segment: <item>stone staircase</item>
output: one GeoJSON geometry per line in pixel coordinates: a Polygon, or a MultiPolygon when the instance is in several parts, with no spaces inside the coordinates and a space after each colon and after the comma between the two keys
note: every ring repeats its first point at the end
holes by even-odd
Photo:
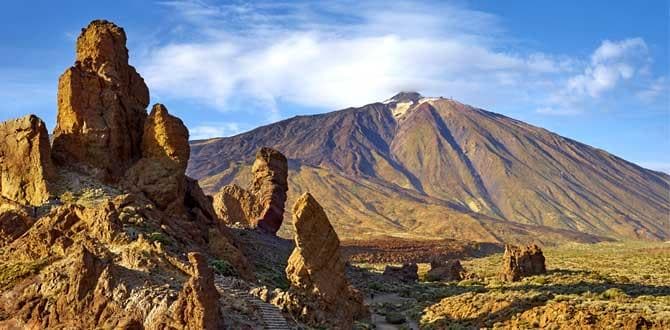
{"type": "Polygon", "coordinates": [[[217,275],[215,279],[215,285],[218,291],[227,293],[245,301],[248,303],[253,305],[260,311],[264,325],[266,330],[289,330],[293,329],[289,325],[278,307],[271,304],[267,303],[252,295],[248,291],[241,283],[241,281],[235,278],[221,276],[217,275]]]}

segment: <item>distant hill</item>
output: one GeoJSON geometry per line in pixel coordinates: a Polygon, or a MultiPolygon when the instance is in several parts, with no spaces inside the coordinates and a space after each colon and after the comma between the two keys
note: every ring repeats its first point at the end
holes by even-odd
{"type": "Polygon", "coordinates": [[[519,121],[445,98],[424,98],[416,92],[398,94],[384,102],[317,115],[294,117],[235,136],[192,142],[188,174],[199,179],[202,186],[211,193],[232,182],[245,185],[249,176],[249,167],[258,148],[268,146],[278,149],[290,159],[289,205],[304,191],[311,191],[326,209],[338,232],[343,238],[361,238],[385,235],[416,238],[454,238],[493,242],[539,240],[547,243],[565,241],[593,241],[606,238],[623,239],[670,240],[670,175],[642,168],[606,152],[519,121]]]}

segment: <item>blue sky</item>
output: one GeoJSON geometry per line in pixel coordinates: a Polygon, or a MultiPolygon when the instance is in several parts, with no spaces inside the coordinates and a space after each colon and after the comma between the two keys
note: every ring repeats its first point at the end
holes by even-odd
{"type": "Polygon", "coordinates": [[[151,89],[152,103],[161,102],[186,122],[194,138],[230,135],[294,115],[318,113],[385,100],[399,90],[416,90],[427,96],[449,96],[468,104],[514,117],[610,152],[649,168],[670,172],[670,108],[669,1],[438,1],[434,2],[352,1],[307,2],[299,1],[44,1],[3,2],[0,18],[0,121],[35,112],[53,129],[56,111],[57,78],[74,60],[74,42],[81,28],[94,18],[107,18],[126,28],[131,59],[151,89]]]}

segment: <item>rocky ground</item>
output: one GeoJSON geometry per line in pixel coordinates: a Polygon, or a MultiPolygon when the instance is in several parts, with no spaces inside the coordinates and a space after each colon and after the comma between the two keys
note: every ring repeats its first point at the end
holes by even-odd
{"type": "Polygon", "coordinates": [[[419,264],[420,281],[413,283],[394,281],[381,275],[387,263],[355,264],[358,268],[354,281],[365,292],[378,325],[388,328],[404,329],[413,328],[412,321],[425,329],[534,328],[559,329],[667,329],[670,325],[670,246],[666,243],[649,243],[634,242],[628,243],[574,244],[544,249],[548,274],[527,277],[517,282],[503,282],[498,275],[503,255],[499,253],[487,257],[470,259],[461,262],[467,271],[474,274],[474,278],[455,282],[424,282],[429,265],[419,264]],[[398,320],[396,325],[389,325],[389,320],[398,320]]]}

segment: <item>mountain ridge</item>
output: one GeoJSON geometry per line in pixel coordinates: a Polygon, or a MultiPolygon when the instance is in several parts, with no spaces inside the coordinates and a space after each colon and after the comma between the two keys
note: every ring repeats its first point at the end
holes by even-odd
{"type": "MultiPolygon", "coordinates": [[[[363,212],[347,211],[340,222],[335,221],[337,230],[345,229],[356,237],[353,218],[364,219],[374,213],[383,217],[394,217],[404,230],[413,231],[407,224],[418,223],[428,226],[440,226],[439,220],[418,219],[422,211],[399,211],[388,205],[382,207],[392,214],[382,214],[378,205],[392,203],[380,197],[361,196],[353,191],[360,185],[370,185],[392,190],[402,198],[413,202],[414,208],[427,204],[448,208],[450,214],[473,212],[485,217],[521,224],[567,230],[598,237],[663,240],[669,238],[670,230],[663,217],[670,212],[670,176],[643,168],[606,152],[541,128],[495,113],[443,98],[426,98],[417,93],[400,93],[386,101],[322,114],[294,117],[231,137],[191,141],[193,156],[189,165],[189,174],[199,179],[211,194],[224,184],[243,179],[242,168],[250,162],[256,149],[265,145],[278,149],[288,156],[292,171],[300,176],[301,170],[317,171],[322,170],[341,177],[339,183],[322,192],[335,200],[333,204],[350,202],[341,199],[361,199],[363,212]],[[343,191],[352,195],[345,198],[343,191]]],[[[328,212],[343,212],[341,205],[324,205],[328,212]]],[[[298,183],[293,183],[293,190],[300,190],[298,183]]],[[[389,234],[382,227],[380,234],[389,234]]]]}

